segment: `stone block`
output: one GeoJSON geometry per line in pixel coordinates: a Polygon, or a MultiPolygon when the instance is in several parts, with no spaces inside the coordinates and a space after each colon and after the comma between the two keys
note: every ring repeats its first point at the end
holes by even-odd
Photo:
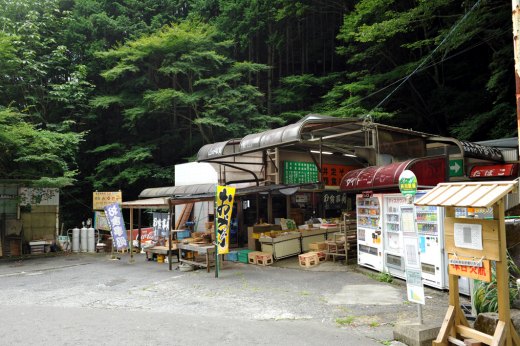
{"type": "Polygon", "coordinates": [[[433,340],[435,340],[439,332],[440,328],[440,324],[422,323],[424,324],[412,323],[405,323],[399,323],[394,326],[393,333],[394,339],[403,343],[409,346],[431,346],[433,340]]]}

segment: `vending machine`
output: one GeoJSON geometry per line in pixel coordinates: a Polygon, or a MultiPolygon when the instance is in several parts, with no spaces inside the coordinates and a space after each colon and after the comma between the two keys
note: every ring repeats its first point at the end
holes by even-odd
{"type": "Polygon", "coordinates": [[[405,278],[405,265],[402,247],[402,233],[400,227],[400,221],[401,217],[400,212],[400,206],[405,205],[406,201],[405,197],[401,194],[391,194],[389,195],[384,195],[383,198],[384,211],[383,216],[384,261],[385,265],[385,271],[396,277],[403,279],[405,278]]]}
{"type": "Polygon", "coordinates": [[[444,208],[440,208],[435,206],[416,206],[415,210],[420,254],[422,271],[423,283],[429,286],[442,289],[447,287],[447,266],[446,255],[444,249],[444,233],[443,229],[444,215],[444,208]]]}
{"type": "MultiPolygon", "coordinates": [[[[433,206],[426,207],[416,207],[415,212],[423,280],[424,285],[442,289],[446,288],[447,282],[447,277],[446,256],[444,252],[443,226],[444,214],[444,209],[433,206]]],[[[383,196],[384,211],[383,216],[384,261],[385,265],[384,270],[388,272],[393,276],[404,279],[406,275],[405,270],[403,249],[402,248],[402,233],[399,228],[401,219],[400,210],[400,206],[405,205],[406,201],[405,197],[401,194],[387,194],[383,196]]],[[[414,199],[417,199],[424,195],[425,191],[418,191],[414,199]]]]}
{"type": "Polygon", "coordinates": [[[357,195],[356,198],[357,224],[357,230],[358,264],[381,272],[384,270],[383,247],[382,220],[382,210],[383,202],[382,195],[378,194],[374,194],[369,196],[357,195]]]}

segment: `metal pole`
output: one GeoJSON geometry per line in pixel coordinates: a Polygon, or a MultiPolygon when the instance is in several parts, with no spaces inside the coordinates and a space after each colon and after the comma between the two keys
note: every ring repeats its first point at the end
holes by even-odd
{"type": "MultiPolygon", "coordinates": [[[[168,224],[169,244],[168,257],[169,269],[171,272],[172,268],[172,247],[173,235],[172,237],[173,231],[173,217],[171,200],[169,198],[168,200],[169,207],[168,212],[168,217],[169,221],[168,224]]],[[[181,251],[178,248],[177,251],[181,251]]]]}
{"type": "MultiPolygon", "coordinates": [[[[217,225],[218,221],[217,208],[217,193],[215,193],[214,210],[214,221],[215,241],[215,278],[218,278],[219,274],[219,267],[218,248],[218,231],[217,225]]],[[[209,267],[209,262],[208,265],[209,267]]]]}
{"type": "Polygon", "coordinates": [[[133,208],[130,208],[130,226],[129,237],[130,247],[129,245],[130,251],[130,259],[129,263],[134,263],[133,252],[133,241],[132,237],[133,221],[133,208]]]}
{"type": "Polygon", "coordinates": [[[519,44],[520,36],[520,0],[512,0],[512,10],[513,32],[514,58],[515,77],[516,93],[517,117],[517,127],[519,142],[519,156],[520,154],[520,42],[519,44]]]}

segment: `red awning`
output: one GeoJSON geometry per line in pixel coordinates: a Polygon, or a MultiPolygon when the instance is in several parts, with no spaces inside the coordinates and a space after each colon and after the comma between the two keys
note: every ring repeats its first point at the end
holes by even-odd
{"type": "Polygon", "coordinates": [[[441,182],[446,182],[446,161],[445,157],[437,157],[433,158],[424,158],[408,160],[403,162],[395,163],[384,166],[373,166],[361,169],[353,170],[344,175],[341,181],[340,189],[346,191],[383,190],[397,189],[398,187],[400,174],[405,170],[411,170],[416,175],[419,186],[434,186],[441,182]]]}
{"type": "Polygon", "coordinates": [[[512,164],[486,165],[476,165],[471,168],[469,176],[470,178],[503,177],[516,177],[518,172],[518,164],[512,164]]]}

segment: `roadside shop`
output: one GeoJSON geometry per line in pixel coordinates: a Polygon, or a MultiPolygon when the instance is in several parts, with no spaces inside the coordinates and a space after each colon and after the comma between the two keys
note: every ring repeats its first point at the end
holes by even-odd
{"type": "MultiPolygon", "coordinates": [[[[433,156],[435,152],[446,148],[441,143],[452,140],[414,131],[375,123],[365,119],[344,119],[318,115],[309,115],[296,123],[276,129],[248,135],[241,139],[233,139],[203,146],[198,152],[197,161],[210,163],[218,173],[219,185],[250,184],[256,186],[257,192],[254,196],[243,195],[240,199],[238,229],[243,238],[247,229],[247,248],[254,250],[270,247],[275,259],[298,254],[308,249],[308,239],[328,239],[347,225],[350,230],[356,207],[355,192],[340,190],[341,179],[350,172],[369,166],[390,164],[418,157],[433,156]],[[294,221],[298,234],[286,234],[287,240],[275,233],[287,230],[281,222],[285,219],[294,221]],[[284,243],[284,249],[276,249],[276,242],[284,243]],[[269,239],[268,234],[274,236],[269,239]]],[[[348,237],[353,252],[357,252],[355,229],[348,237]]],[[[437,160],[446,166],[446,155],[437,160]]],[[[431,181],[431,186],[442,180],[431,181]]],[[[430,165],[438,171],[438,166],[430,165]]]]}
{"type": "MultiPolygon", "coordinates": [[[[386,272],[403,280],[406,276],[404,262],[404,252],[401,228],[401,209],[406,203],[405,197],[398,192],[398,179],[403,170],[411,170],[416,176],[419,190],[415,198],[418,199],[439,183],[451,181],[485,181],[491,179],[505,180],[517,177],[518,167],[516,156],[493,147],[447,138],[431,138],[436,142],[428,144],[428,154],[443,154],[418,158],[382,166],[372,166],[348,172],[341,180],[341,191],[356,195],[358,264],[380,272],[386,272]]],[[[447,258],[444,247],[444,208],[430,207],[415,207],[414,211],[416,219],[423,281],[425,285],[442,289],[448,289],[447,258]]],[[[460,208],[456,210],[459,217],[483,218],[492,216],[491,211],[480,208],[460,208]]],[[[470,281],[462,276],[459,284],[461,293],[470,295],[470,281]]],[[[518,194],[506,197],[506,207],[518,205],[518,194]]]]}

